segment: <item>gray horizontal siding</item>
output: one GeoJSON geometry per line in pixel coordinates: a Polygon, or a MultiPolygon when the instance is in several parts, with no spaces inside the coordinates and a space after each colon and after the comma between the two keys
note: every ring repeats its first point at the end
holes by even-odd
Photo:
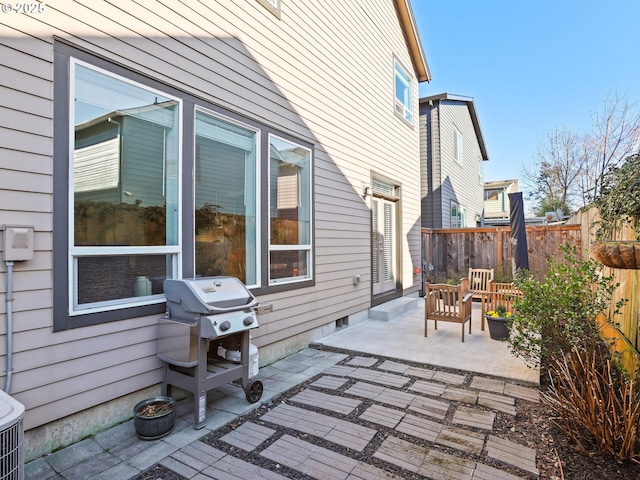
{"type": "MultiPolygon", "coordinates": [[[[26,425],[28,429],[157,383],[161,376],[155,353],[155,318],[145,317],[54,333],[51,328],[52,197],[51,193],[53,104],[52,67],[54,35],[105,58],[315,144],[316,287],[265,296],[260,300],[274,304],[274,312],[260,317],[261,327],[254,334],[254,344],[268,345],[363,310],[370,306],[370,215],[367,203],[361,196],[361,185],[370,181],[372,171],[402,184],[403,208],[401,243],[405,290],[415,285],[411,271],[419,256],[420,181],[418,159],[418,126],[410,128],[393,114],[393,57],[405,65],[411,64],[392,0],[358,0],[354,2],[289,4],[278,21],[257,2],[247,1],[183,4],[167,1],[155,2],[153,11],[135,3],[80,2],[47,5],[47,16],[17,16],[0,41],[0,146],[0,214],[5,223],[34,224],[37,235],[35,260],[15,266],[15,326],[14,395],[27,406],[26,425]],[[363,282],[354,287],[351,277],[362,274],[363,282]]],[[[3,314],[5,285],[0,280],[0,310],[3,314]]]]}

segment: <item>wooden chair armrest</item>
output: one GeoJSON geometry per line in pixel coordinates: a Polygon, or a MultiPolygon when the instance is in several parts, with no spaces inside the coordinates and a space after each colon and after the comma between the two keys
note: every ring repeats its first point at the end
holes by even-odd
{"type": "Polygon", "coordinates": [[[463,303],[469,301],[473,296],[473,292],[469,292],[465,294],[462,300],[463,303]]]}

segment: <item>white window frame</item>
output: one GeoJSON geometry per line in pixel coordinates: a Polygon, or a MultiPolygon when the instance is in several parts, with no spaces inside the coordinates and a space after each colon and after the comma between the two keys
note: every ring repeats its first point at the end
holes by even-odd
{"type": "Polygon", "coordinates": [[[275,16],[279,19],[281,18],[281,0],[256,0],[275,16]]]}
{"type": "Polygon", "coordinates": [[[70,317],[80,315],[117,310],[124,308],[161,303],[165,302],[165,296],[160,294],[138,298],[124,298],[78,305],[78,259],[82,257],[106,256],[110,257],[136,255],[171,255],[173,278],[182,278],[182,210],[181,206],[182,192],[182,119],[183,105],[181,99],[160,90],[152,88],[77,59],[72,57],[70,61],[69,82],[70,93],[69,106],[70,118],[74,119],[75,105],[75,68],[79,65],[126,83],[158,94],[176,101],[178,105],[178,146],[177,150],[178,158],[177,201],[178,205],[177,220],[177,241],[175,245],[152,246],[119,246],[81,247],[75,246],[74,217],[74,150],[71,146],[75,143],[75,127],[74,122],[70,120],[68,129],[69,145],[68,230],[68,267],[70,272],[68,290],[68,311],[70,317]]]}
{"type": "Polygon", "coordinates": [[[271,211],[272,207],[271,202],[271,159],[267,158],[267,178],[269,179],[267,189],[268,204],[266,212],[268,219],[268,231],[265,236],[268,240],[268,245],[269,257],[267,263],[268,284],[273,285],[290,284],[310,280],[314,278],[313,265],[313,245],[314,231],[312,193],[313,173],[313,154],[312,150],[297,142],[269,132],[267,144],[269,147],[267,154],[270,158],[270,147],[272,138],[276,138],[283,141],[293,144],[309,152],[309,188],[307,201],[309,206],[309,238],[311,243],[307,244],[287,245],[272,245],[271,240],[271,211]],[[294,251],[306,252],[307,275],[304,275],[274,279],[271,278],[271,252],[278,251],[294,251]]]}
{"type": "Polygon", "coordinates": [[[454,127],[454,158],[458,164],[463,165],[464,154],[464,150],[463,146],[464,142],[464,138],[462,134],[458,128],[454,127]]]}
{"type": "Polygon", "coordinates": [[[394,112],[397,115],[410,125],[413,125],[413,81],[407,70],[396,60],[394,60],[394,112]],[[403,92],[398,92],[398,80],[405,86],[403,92]]]}
{"type": "MultiPolygon", "coordinates": [[[[193,141],[195,158],[196,152],[195,148],[197,131],[196,125],[197,113],[199,112],[236,126],[246,129],[255,133],[256,169],[255,202],[256,200],[256,235],[254,249],[255,247],[255,269],[256,283],[245,285],[249,288],[260,288],[262,271],[262,253],[260,245],[263,234],[261,230],[261,219],[264,212],[261,206],[261,160],[262,130],[257,127],[222,114],[200,105],[196,105],[194,109],[194,137],[193,141]]],[[[196,271],[195,264],[196,260],[195,249],[194,245],[193,266],[193,271],[196,271]]],[[[195,197],[195,175],[196,171],[194,170],[193,188],[195,197]]],[[[194,158],[194,167],[197,167],[197,165],[194,158]]],[[[195,211],[193,213],[195,218],[195,211]]]]}
{"type": "Polygon", "coordinates": [[[452,200],[450,203],[449,218],[450,216],[450,228],[462,228],[462,213],[460,204],[457,202],[452,200]],[[453,215],[453,210],[455,206],[456,212],[456,216],[453,215]],[[454,220],[455,217],[455,222],[454,220]]]}

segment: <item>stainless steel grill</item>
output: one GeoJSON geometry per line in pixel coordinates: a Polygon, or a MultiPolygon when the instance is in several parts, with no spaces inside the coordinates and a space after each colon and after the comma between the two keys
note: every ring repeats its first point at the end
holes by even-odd
{"type": "Polygon", "coordinates": [[[158,322],[158,357],[164,361],[163,394],[170,396],[171,386],[176,386],[192,393],[194,397],[194,426],[199,429],[206,425],[206,395],[208,391],[230,382],[241,380],[247,401],[255,403],[262,397],[263,387],[261,381],[250,379],[250,330],[258,327],[256,311],[259,302],[238,278],[221,276],[178,280],[170,279],[164,280],[164,289],[167,299],[167,313],[158,322]],[[228,361],[217,354],[220,346],[229,351],[240,351],[240,363],[228,361]]]}

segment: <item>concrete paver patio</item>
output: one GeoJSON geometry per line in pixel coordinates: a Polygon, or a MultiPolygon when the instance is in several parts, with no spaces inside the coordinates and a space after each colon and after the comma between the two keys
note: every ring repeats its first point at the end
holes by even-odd
{"type": "Polygon", "coordinates": [[[444,324],[425,339],[420,301],[417,308],[393,320],[369,320],[339,331],[304,350],[259,371],[266,390],[259,404],[247,404],[241,387],[231,384],[210,393],[205,429],[192,429],[191,400],[179,402],[179,416],[172,434],[160,440],[144,441],[137,439],[131,420],[52,454],[29,462],[25,467],[26,479],[57,479],[61,480],[133,478],[157,463],[187,479],[236,478],[337,478],[352,479],[401,478],[404,474],[432,478],[515,480],[536,478],[535,450],[492,434],[495,415],[515,415],[519,409],[538,401],[538,394],[536,372],[525,368],[506,352],[506,344],[488,339],[488,332],[481,332],[475,317],[472,332],[462,344],[457,326],[444,324]],[[306,381],[303,389],[284,397],[277,404],[270,401],[279,394],[306,381]],[[263,467],[266,461],[281,465],[279,474],[263,467]],[[267,404],[245,420],[242,416],[262,404],[267,404]],[[504,365],[489,360],[491,350],[504,365]],[[442,370],[440,366],[460,370],[455,372],[442,370]],[[234,429],[222,428],[233,420],[234,429]],[[234,448],[245,453],[234,455],[234,448]]]}

